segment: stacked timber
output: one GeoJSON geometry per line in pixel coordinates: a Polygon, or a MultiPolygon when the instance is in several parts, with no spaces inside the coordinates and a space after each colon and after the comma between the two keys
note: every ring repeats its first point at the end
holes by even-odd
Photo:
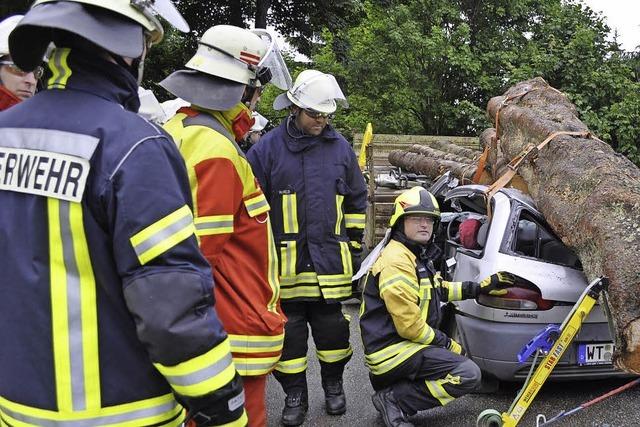
{"type": "MultiPolygon", "coordinates": [[[[390,151],[388,158],[391,165],[399,167],[406,171],[425,175],[433,180],[448,170],[464,184],[470,184],[476,172],[481,153],[476,150],[463,147],[445,140],[437,140],[427,146],[421,145],[414,145],[398,150],[390,151]]],[[[491,182],[492,177],[488,173],[479,181],[485,183],[491,182]]]]}
{"type": "Polygon", "coordinates": [[[565,95],[551,87],[541,77],[514,85],[502,96],[492,98],[488,105],[488,113],[497,129],[485,131],[484,142],[491,144],[487,166],[497,173],[504,170],[507,163],[528,147],[539,144],[555,133],[561,132],[533,156],[524,161],[518,171],[538,207],[554,230],[568,246],[574,249],[580,258],[586,275],[591,280],[603,274],[610,279],[609,302],[615,333],[616,350],[614,354],[614,364],[627,372],[640,373],[640,270],[637,263],[640,258],[640,170],[625,157],[616,153],[609,145],[590,135],[586,126],[578,119],[576,108],[565,95]]]}
{"type": "MultiPolygon", "coordinates": [[[[371,177],[369,181],[369,200],[367,212],[367,224],[365,230],[365,241],[368,247],[374,247],[384,235],[392,210],[393,201],[403,190],[376,186],[374,178],[381,174],[387,174],[392,166],[388,161],[389,153],[395,150],[403,150],[412,146],[427,148],[439,149],[444,145],[450,147],[451,153],[468,157],[479,156],[480,152],[477,138],[471,137],[449,136],[409,135],[374,134],[373,139],[367,150],[367,166],[366,173],[371,177]]],[[[363,134],[355,134],[354,139],[354,151],[359,154],[363,134]]]]}

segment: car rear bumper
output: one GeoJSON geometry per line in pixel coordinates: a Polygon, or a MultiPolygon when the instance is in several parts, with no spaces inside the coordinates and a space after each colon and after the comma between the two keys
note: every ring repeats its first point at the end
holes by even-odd
{"type": "MultiPolygon", "coordinates": [[[[503,381],[521,381],[527,377],[533,358],[522,364],[517,362],[517,355],[523,347],[539,332],[544,328],[547,324],[531,323],[514,323],[494,322],[456,314],[458,333],[469,355],[479,366],[483,371],[490,374],[503,381]]],[[[577,362],[577,353],[578,343],[591,342],[612,342],[607,323],[584,323],[580,331],[551,374],[551,378],[558,380],[595,379],[628,376],[629,375],[614,368],[611,364],[585,366],[579,366],[577,362]]]]}

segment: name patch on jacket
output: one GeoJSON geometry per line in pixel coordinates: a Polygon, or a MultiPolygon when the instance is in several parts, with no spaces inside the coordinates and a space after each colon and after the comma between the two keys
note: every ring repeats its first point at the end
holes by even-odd
{"type": "Polygon", "coordinates": [[[6,129],[0,129],[0,190],[4,190],[37,195],[75,202],[81,202],[90,168],[89,160],[98,144],[98,139],[90,136],[52,130],[36,129],[6,129]]]}

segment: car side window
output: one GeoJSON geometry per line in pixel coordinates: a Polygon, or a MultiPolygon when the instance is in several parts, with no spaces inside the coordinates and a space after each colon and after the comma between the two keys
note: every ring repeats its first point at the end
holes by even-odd
{"type": "Polygon", "coordinates": [[[581,269],[582,267],[578,257],[567,247],[550,231],[546,227],[527,215],[526,212],[522,212],[521,216],[518,222],[514,249],[517,254],[525,256],[539,259],[546,262],[565,265],[571,267],[581,269]]]}

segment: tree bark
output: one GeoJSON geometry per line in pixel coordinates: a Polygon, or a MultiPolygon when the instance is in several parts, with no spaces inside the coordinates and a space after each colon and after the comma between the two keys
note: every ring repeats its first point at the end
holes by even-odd
{"type": "MultiPolygon", "coordinates": [[[[616,349],[613,362],[620,368],[629,372],[640,373],[640,271],[637,266],[640,254],[640,170],[626,158],[614,152],[610,146],[597,139],[562,135],[555,138],[532,161],[524,162],[518,172],[528,186],[529,192],[548,222],[567,245],[573,248],[581,259],[585,272],[590,280],[603,274],[610,279],[609,300],[615,331],[616,349]]],[[[576,109],[563,94],[552,88],[541,77],[514,85],[503,96],[491,98],[487,112],[493,121],[499,108],[498,132],[500,139],[500,149],[507,159],[515,157],[529,144],[538,144],[555,131],[589,131],[578,118],[576,109]],[[502,106],[504,99],[514,96],[502,106]]]]}

